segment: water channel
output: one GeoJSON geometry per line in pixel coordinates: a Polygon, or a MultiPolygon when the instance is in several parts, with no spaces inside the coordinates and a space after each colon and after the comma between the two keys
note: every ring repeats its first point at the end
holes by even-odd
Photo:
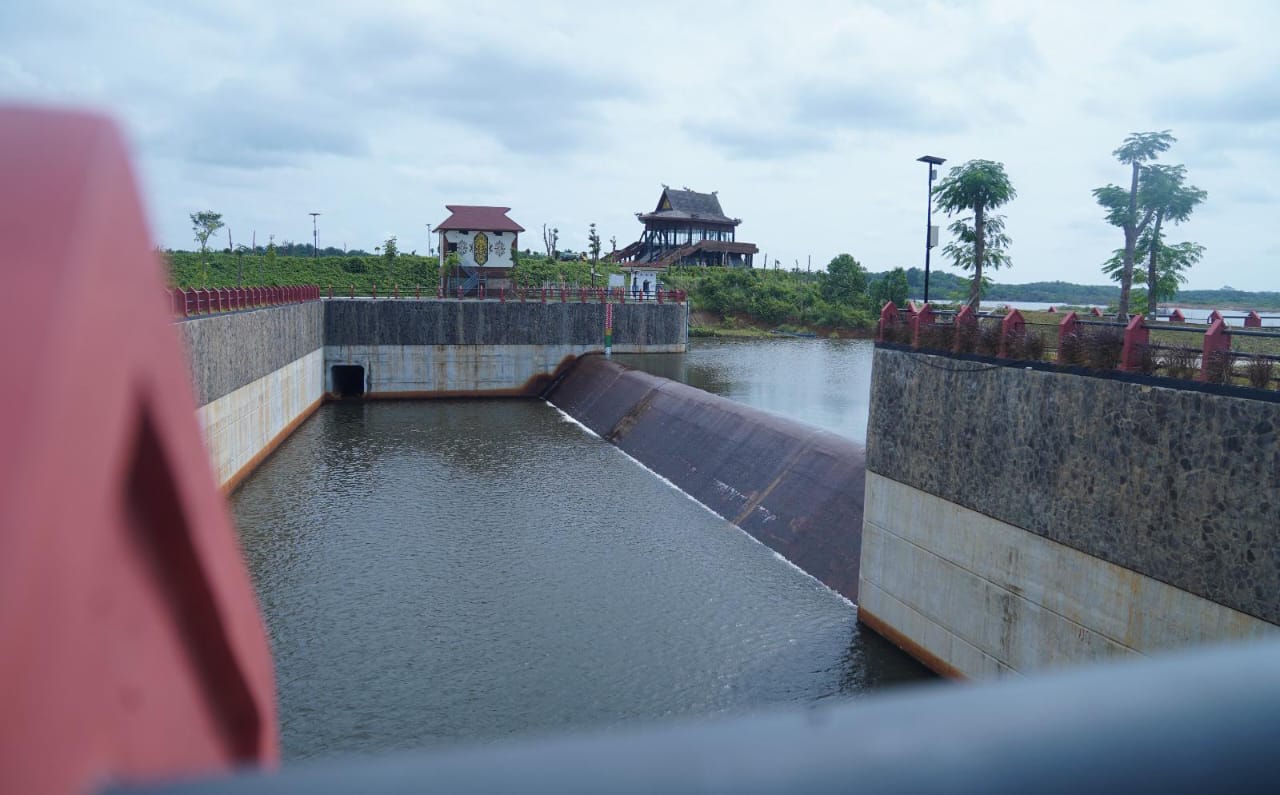
{"type": "Polygon", "coordinates": [[[752,709],[779,703],[813,703],[926,676],[924,670],[879,638],[857,627],[853,606],[549,406],[536,400],[330,403],[306,423],[233,495],[233,508],[266,620],[275,658],[285,759],[380,751],[752,709]]]}

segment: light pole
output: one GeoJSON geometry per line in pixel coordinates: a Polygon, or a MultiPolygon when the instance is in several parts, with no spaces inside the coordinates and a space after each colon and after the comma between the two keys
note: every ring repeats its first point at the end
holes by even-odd
{"type": "Polygon", "coordinates": [[[937,245],[937,237],[931,220],[932,210],[932,184],[937,175],[937,171],[935,167],[945,162],[944,158],[928,155],[917,158],[918,162],[926,163],[928,167],[928,187],[927,196],[928,202],[926,232],[926,251],[924,275],[924,303],[929,303],[930,259],[931,248],[937,245]]]}
{"type": "Polygon", "coordinates": [[[427,222],[426,226],[428,230],[428,256],[432,256],[433,246],[433,242],[431,238],[432,228],[432,224],[427,222]]]}
{"type": "Polygon", "coordinates": [[[313,219],[313,258],[318,258],[318,242],[317,217],[322,214],[318,212],[313,212],[309,213],[313,219]]]}

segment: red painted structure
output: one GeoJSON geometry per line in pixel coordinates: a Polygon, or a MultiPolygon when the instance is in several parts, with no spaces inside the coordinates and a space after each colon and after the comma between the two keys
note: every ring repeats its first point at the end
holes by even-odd
{"type": "Polygon", "coordinates": [[[0,255],[5,261],[6,286],[0,293],[0,343],[12,380],[0,393],[0,578],[0,793],[81,793],[113,780],[146,780],[220,771],[248,763],[274,763],[278,753],[271,658],[251,585],[200,435],[181,345],[172,324],[173,296],[161,301],[162,269],[148,234],[122,138],[113,124],[96,115],[0,107],[0,255]]]}
{"type": "Polygon", "coordinates": [[[1001,320],[1001,330],[998,356],[1003,359],[1009,356],[1008,342],[1022,336],[1026,334],[1026,321],[1018,310],[1013,309],[1001,320]]]}
{"type": "Polygon", "coordinates": [[[1142,371],[1141,361],[1142,355],[1150,343],[1149,332],[1142,315],[1134,315],[1127,324],[1124,332],[1119,369],[1123,371],[1134,372],[1142,371]]]}

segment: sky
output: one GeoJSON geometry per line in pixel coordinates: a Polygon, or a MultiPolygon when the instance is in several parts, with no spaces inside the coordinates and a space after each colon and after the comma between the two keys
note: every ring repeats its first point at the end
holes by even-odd
{"type": "MultiPolygon", "coordinates": [[[[10,0],[0,5],[0,101],[94,108],[118,118],[131,142],[154,236],[164,247],[194,249],[189,214],[201,210],[221,211],[237,243],[312,239],[312,212],[318,212],[319,245],[369,249],[395,234],[401,251],[427,253],[427,227],[446,218],[445,204],[501,204],[525,229],[520,246],[540,250],[543,225],[559,229],[560,249],[583,250],[591,222],[620,248],[640,235],[635,213],[655,209],[663,185],[717,193],[727,215],[743,219],[737,234],[785,267],[819,268],[838,253],[851,253],[870,271],[923,265],[927,192],[926,154],[947,158],[941,173],[972,158],[1003,162],[1018,194],[1005,213],[1012,267],[993,276],[1006,283],[1054,280],[1105,284],[1099,265],[1124,243],[1120,230],[1107,224],[1090,191],[1109,183],[1128,185],[1129,171],[1110,154],[1131,132],[1170,129],[1179,140],[1160,162],[1186,165],[1189,182],[1207,191],[1208,199],[1185,224],[1169,229],[1168,242],[1195,241],[1207,249],[1186,287],[1277,290],[1280,241],[1273,232],[1280,203],[1280,2],[960,2],[749,2],[345,2],[10,0]]],[[[933,266],[948,269],[935,248],[933,266]]]]}

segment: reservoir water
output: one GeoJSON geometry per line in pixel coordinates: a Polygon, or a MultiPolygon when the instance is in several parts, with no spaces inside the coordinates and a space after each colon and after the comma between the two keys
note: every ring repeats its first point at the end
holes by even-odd
{"type": "Polygon", "coordinates": [[[692,338],[685,354],[613,355],[620,363],[694,386],[757,408],[804,422],[865,443],[869,407],[873,343],[868,340],[843,340],[799,338],[749,339],[692,338]]]}
{"type": "Polygon", "coordinates": [[[233,508],[274,650],[285,758],[373,752],[697,715],[732,713],[779,703],[812,703],[928,676],[920,666],[876,636],[857,627],[855,607],[542,402],[510,400],[342,403],[323,406],[233,495],[233,508]]]}

